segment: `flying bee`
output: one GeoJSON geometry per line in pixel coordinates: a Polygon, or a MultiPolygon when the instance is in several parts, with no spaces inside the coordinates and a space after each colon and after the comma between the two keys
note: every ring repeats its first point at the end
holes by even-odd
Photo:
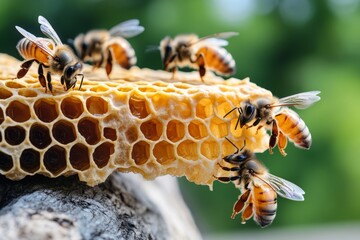
{"type": "Polygon", "coordinates": [[[265,166],[259,161],[251,151],[247,150],[243,150],[244,146],[239,150],[231,141],[226,138],[237,150],[234,154],[230,154],[223,159],[227,164],[231,164],[231,167],[224,166],[218,163],[221,169],[232,174],[226,176],[214,177],[220,181],[225,182],[235,182],[235,185],[240,188],[242,194],[240,195],[233,208],[232,218],[234,219],[237,214],[242,213],[242,223],[246,223],[246,221],[253,217],[255,222],[262,227],[266,227],[270,225],[275,218],[277,209],[277,195],[295,201],[303,201],[305,192],[298,186],[288,181],[269,173],[265,166]]]}
{"type": "Polygon", "coordinates": [[[94,67],[101,67],[105,60],[105,67],[107,75],[109,76],[112,70],[113,60],[123,68],[128,69],[136,64],[137,61],[134,50],[130,44],[125,38],[133,37],[143,32],[145,27],[139,26],[139,20],[133,19],[121,23],[111,28],[109,31],[105,30],[91,30],[85,34],[81,33],[74,39],[73,44],[79,57],[84,61],[94,64],[94,67]]]}
{"type": "Polygon", "coordinates": [[[159,48],[165,71],[172,69],[173,73],[173,79],[178,66],[179,67],[189,67],[198,70],[202,81],[207,69],[209,69],[220,75],[227,76],[231,75],[235,73],[235,62],[230,53],[226,51],[223,47],[228,45],[228,41],[224,39],[237,35],[239,33],[233,32],[224,32],[222,33],[218,33],[201,38],[198,38],[195,34],[179,35],[172,39],[168,36],[161,40],[159,48]]]}
{"type": "Polygon", "coordinates": [[[76,87],[77,77],[81,77],[80,90],[84,77],[81,70],[83,66],[69,46],[63,44],[55,31],[48,21],[43,17],[39,15],[38,20],[41,31],[49,38],[39,38],[20,27],[16,26],[16,29],[25,37],[19,41],[16,47],[21,56],[26,60],[21,66],[21,68],[17,74],[17,79],[24,77],[27,73],[33,62],[37,62],[39,64],[38,71],[38,78],[41,85],[52,92],[51,74],[56,74],[61,76],[61,84],[64,85],[65,90],[76,87]],[[45,79],[44,72],[44,68],[48,70],[45,79]]]}
{"type": "Polygon", "coordinates": [[[245,126],[248,122],[254,121],[251,125],[247,126],[248,128],[258,126],[258,129],[265,126],[266,128],[271,129],[271,134],[269,142],[269,150],[272,155],[272,150],[277,144],[281,154],[285,156],[286,154],[285,149],[287,145],[287,139],[293,142],[295,146],[305,149],[309,149],[311,146],[312,140],[310,131],[303,120],[299,116],[296,112],[286,107],[293,106],[299,109],[304,109],[310,106],[314,103],[320,100],[319,91],[311,91],[297,94],[282,98],[277,100],[261,98],[254,101],[245,101],[241,103],[239,107],[235,107],[224,116],[225,117],[235,110],[238,110],[239,116],[235,128],[235,130],[240,123],[240,127],[245,126]],[[277,112],[275,108],[281,108],[277,112]]]}

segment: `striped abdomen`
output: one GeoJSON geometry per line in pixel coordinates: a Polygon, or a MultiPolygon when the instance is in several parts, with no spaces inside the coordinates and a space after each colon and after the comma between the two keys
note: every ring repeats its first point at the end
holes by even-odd
{"type": "Polygon", "coordinates": [[[292,141],[298,147],[308,149],[310,148],[312,141],[311,135],[309,130],[304,121],[300,118],[298,114],[293,111],[289,109],[283,109],[282,112],[276,115],[275,118],[282,133],[292,141]]]}
{"type": "Polygon", "coordinates": [[[264,184],[260,186],[253,186],[253,203],[254,219],[261,227],[265,227],[271,224],[274,219],[276,215],[277,205],[277,196],[276,192],[269,186],[264,184]]]}
{"type": "Polygon", "coordinates": [[[106,48],[107,48],[111,51],[113,58],[113,60],[123,68],[128,69],[136,64],[137,59],[136,58],[135,52],[134,50],[128,41],[123,38],[119,37],[114,37],[106,43],[106,48]]]}
{"type": "MultiPolygon", "coordinates": [[[[49,54],[47,53],[34,43],[29,40],[30,39],[24,38],[18,42],[17,46],[16,46],[18,51],[23,58],[27,60],[32,59],[36,59],[37,61],[42,63],[46,65],[49,65],[49,54]]],[[[54,43],[49,39],[43,38],[38,38],[39,41],[53,51],[54,47],[54,43]]]]}
{"type": "Polygon", "coordinates": [[[225,75],[225,76],[234,74],[235,72],[235,62],[233,58],[230,53],[225,50],[224,48],[216,47],[210,47],[204,46],[200,48],[199,48],[196,54],[197,56],[200,54],[204,55],[205,61],[205,67],[212,70],[213,71],[220,75],[225,75]]]}

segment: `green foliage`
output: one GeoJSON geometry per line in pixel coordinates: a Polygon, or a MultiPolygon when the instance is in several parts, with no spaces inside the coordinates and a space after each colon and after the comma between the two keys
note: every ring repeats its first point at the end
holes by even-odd
{"type": "MultiPolygon", "coordinates": [[[[309,109],[297,111],[307,124],[313,134],[313,145],[310,151],[297,149],[290,144],[287,149],[288,155],[285,159],[278,153],[271,156],[267,152],[258,155],[272,173],[296,183],[306,191],[305,202],[294,202],[283,199],[279,200],[278,214],[271,228],[308,224],[360,220],[360,160],[360,140],[359,133],[360,113],[359,109],[360,71],[360,33],[358,25],[360,21],[359,4],[349,5],[360,1],[296,1],[308,3],[301,7],[293,6],[286,0],[276,1],[184,0],[180,1],[162,0],[144,1],[138,0],[126,1],[78,0],[48,1],[2,0],[0,4],[1,51],[19,57],[14,46],[21,36],[13,26],[18,25],[37,35],[41,35],[36,20],[38,15],[42,15],[49,19],[64,41],[74,37],[79,33],[95,28],[109,28],[121,21],[137,17],[145,27],[145,33],[130,40],[137,52],[139,66],[160,69],[161,65],[160,57],[158,52],[145,53],[146,48],[151,45],[157,45],[165,35],[173,36],[179,33],[193,32],[201,36],[224,31],[237,31],[240,35],[229,39],[230,44],[227,48],[233,55],[236,61],[238,70],[235,76],[239,78],[250,77],[253,82],[272,91],[275,95],[281,97],[304,91],[321,90],[322,100],[309,109]],[[222,8],[226,1],[235,5],[229,8],[222,8]]],[[[181,186],[198,224],[204,232],[208,232],[257,228],[252,220],[242,226],[239,218],[234,220],[230,219],[233,204],[240,193],[232,184],[215,183],[213,193],[207,187],[195,185],[181,180],[181,186]]]]}

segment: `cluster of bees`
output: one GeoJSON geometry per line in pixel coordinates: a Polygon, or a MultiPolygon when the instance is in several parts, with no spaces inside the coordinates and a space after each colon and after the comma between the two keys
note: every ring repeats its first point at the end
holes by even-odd
{"type": "MultiPolygon", "coordinates": [[[[60,75],[61,84],[68,90],[75,87],[78,79],[80,79],[80,89],[84,77],[82,70],[84,61],[91,63],[96,67],[104,66],[108,77],[111,74],[114,62],[126,69],[136,64],[136,58],[134,50],[125,38],[133,37],[141,33],[144,29],[136,19],[125,21],[108,30],[92,30],[85,34],[80,34],[74,39],[73,44],[77,54],[76,55],[68,45],[63,44],[56,32],[48,21],[40,15],[38,21],[42,32],[47,38],[37,37],[20,27],[15,27],[24,37],[17,45],[18,51],[25,60],[17,74],[18,79],[25,76],[34,61],[38,64],[38,78],[41,85],[47,90],[53,91],[51,81],[52,75],[60,75]]],[[[241,212],[243,224],[252,217],[262,228],[270,225],[275,218],[277,207],[277,195],[291,200],[304,201],[304,191],[295,184],[269,173],[265,166],[256,158],[254,153],[246,149],[246,141],[240,149],[227,138],[226,138],[237,150],[232,154],[226,156],[218,164],[225,174],[213,177],[222,182],[232,182],[242,191],[233,208],[232,219],[241,212]]],[[[290,96],[279,99],[258,99],[254,101],[245,101],[227,113],[224,118],[234,111],[239,113],[235,129],[240,125],[240,128],[264,127],[270,131],[269,150],[271,154],[273,149],[277,145],[281,154],[285,156],[285,150],[288,139],[300,148],[309,149],[312,141],[310,132],[303,120],[292,110],[287,107],[291,106],[301,109],[306,108],[319,100],[318,91],[311,91],[290,96]]],[[[190,67],[198,70],[202,82],[207,69],[220,75],[227,76],[235,73],[235,62],[231,54],[222,48],[228,44],[227,38],[238,34],[234,32],[223,32],[199,38],[195,35],[179,35],[172,39],[166,36],[160,43],[159,48],[165,70],[172,70],[174,78],[177,67],[190,67]]]]}

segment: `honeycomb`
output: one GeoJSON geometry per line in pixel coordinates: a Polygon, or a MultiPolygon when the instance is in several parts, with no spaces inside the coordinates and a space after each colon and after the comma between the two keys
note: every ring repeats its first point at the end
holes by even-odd
{"type": "Polygon", "coordinates": [[[37,78],[36,67],[31,68],[28,74],[23,79],[11,80],[16,74],[21,63],[17,60],[4,54],[0,55],[0,173],[13,180],[18,180],[28,175],[41,174],[51,177],[77,174],[80,180],[91,186],[101,183],[114,171],[139,173],[147,179],[153,179],[158,176],[168,174],[176,176],[186,176],[189,181],[210,186],[214,180],[213,175],[217,162],[223,157],[234,152],[234,147],[225,140],[225,135],[240,147],[246,138],[247,148],[256,152],[261,152],[267,149],[269,137],[264,129],[246,128],[235,130],[237,115],[236,111],[226,118],[222,117],[235,106],[245,99],[261,97],[273,98],[270,92],[259,87],[248,80],[230,79],[226,81],[211,74],[205,76],[205,82],[201,82],[197,73],[176,73],[176,79],[171,79],[171,73],[134,67],[129,70],[115,68],[112,76],[117,77],[110,81],[101,69],[95,71],[89,66],[85,66],[85,77],[81,90],[77,87],[73,90],[65,92],[56,76],[52,81],[54,90],[53,94],[44,92],[37,78]]]}

